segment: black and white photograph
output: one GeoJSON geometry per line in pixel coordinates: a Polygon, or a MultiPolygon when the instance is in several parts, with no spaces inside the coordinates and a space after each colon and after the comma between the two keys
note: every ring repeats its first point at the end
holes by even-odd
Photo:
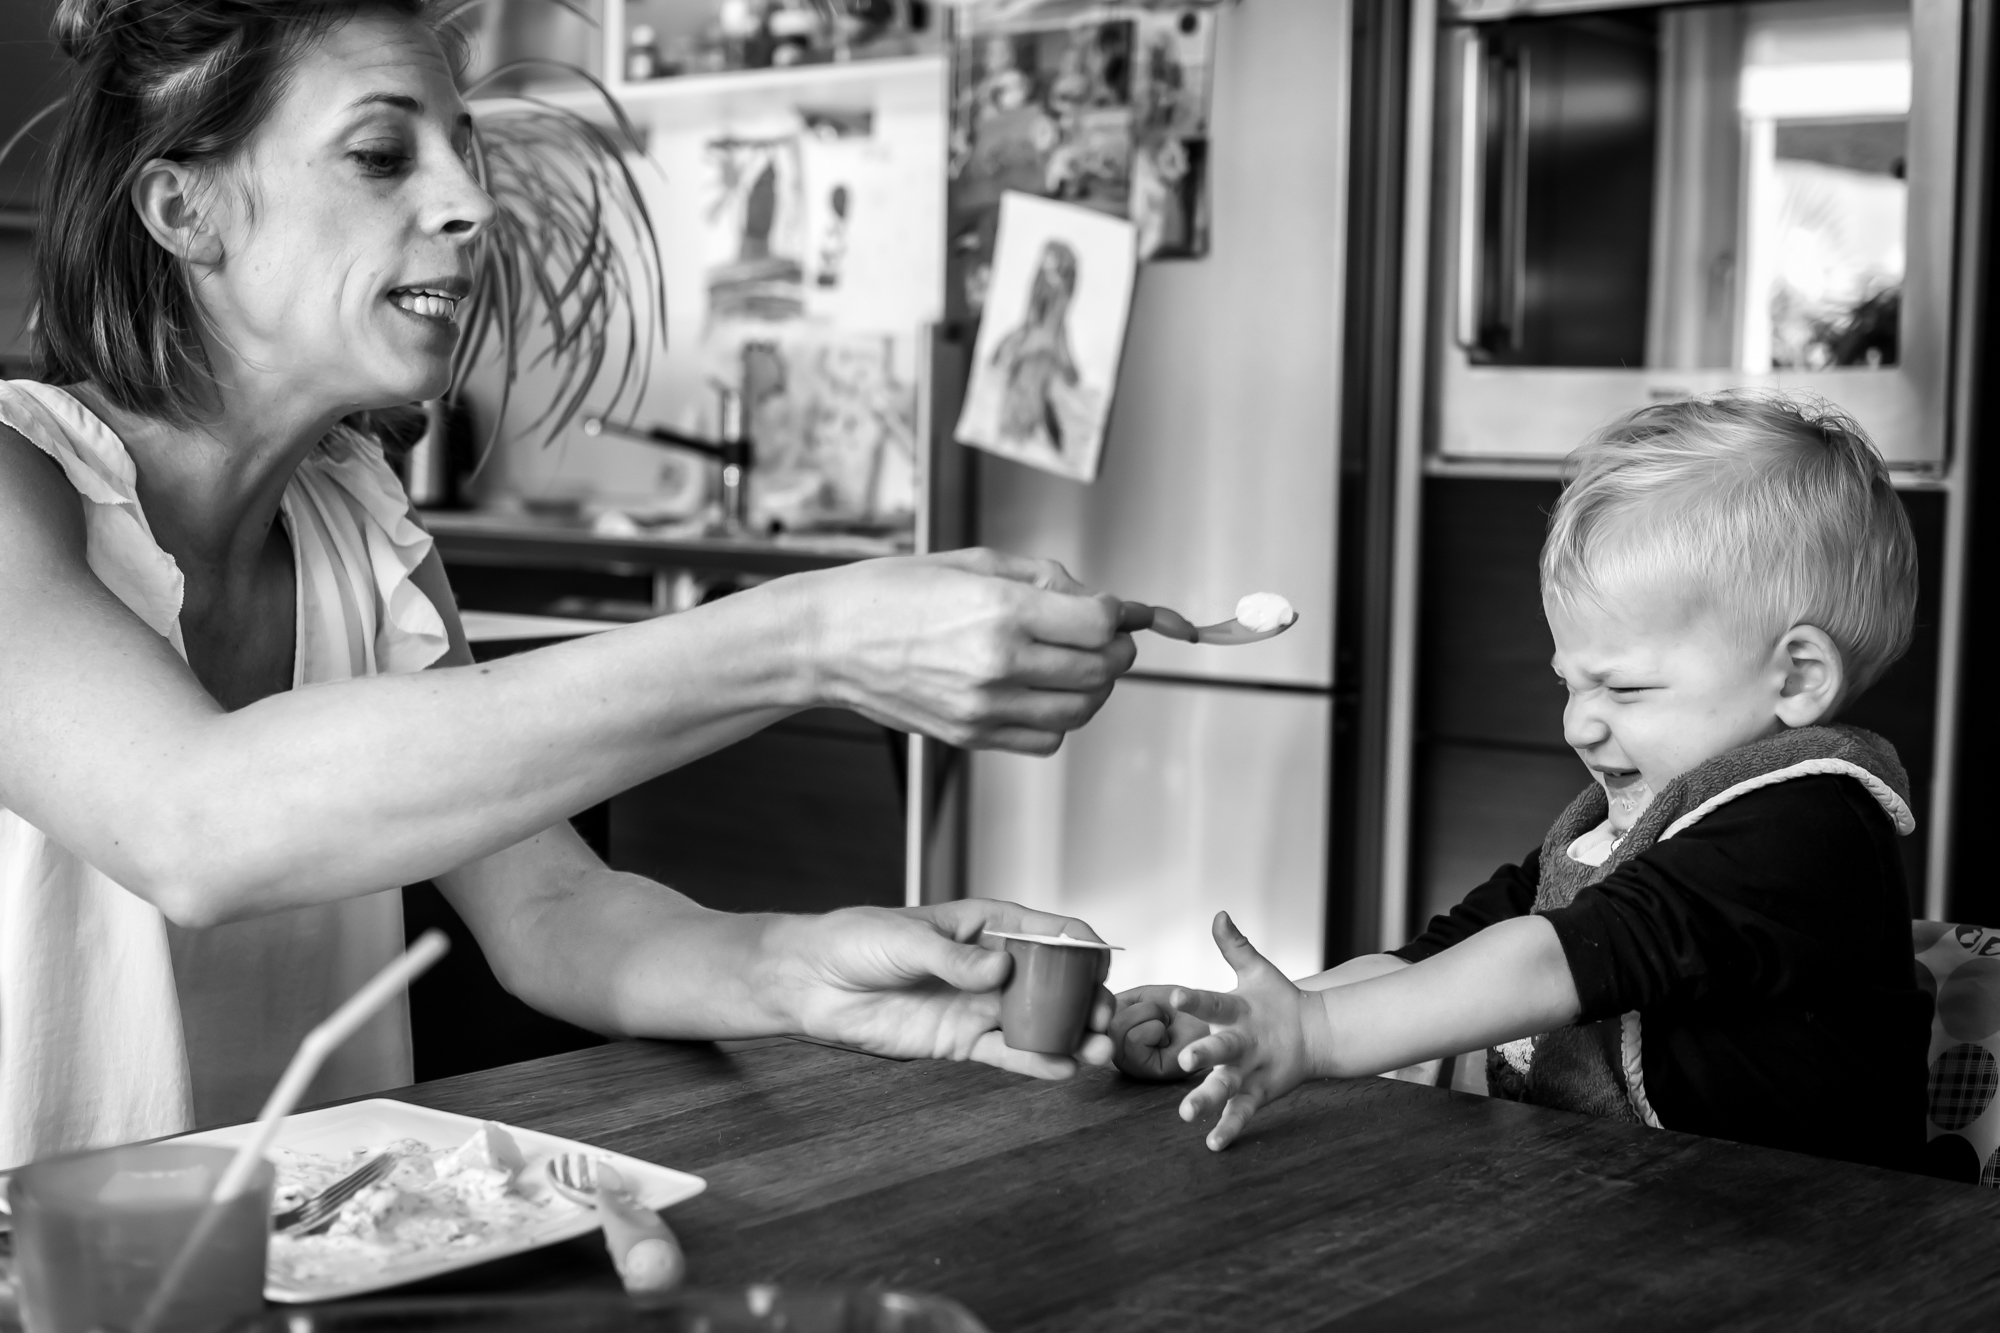
{"type": "Polygon", "coordinates": [[[1742,1333],[2000,1328],[2000,877],[1990,872],[2000,694],[1982,688],[2000,594],[1998,0],[8,0],[0,4],[0,1333],[1742,1333]]]}

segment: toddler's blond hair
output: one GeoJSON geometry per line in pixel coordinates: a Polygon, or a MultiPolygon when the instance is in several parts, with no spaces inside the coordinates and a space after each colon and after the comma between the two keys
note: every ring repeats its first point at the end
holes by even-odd
{"type": "Polygon", "coordinates": [[[1615,609],[1617,597],[1651,593],[1684,596],[1691,608],[1721,613],[1748,648],[1767,652],[1790,626],[1808,623],[1826,632],[1840,649],[1847,679],[1844,701],[1868,687],[1906,650],[1913,632],[1917,586],[1916,546],[1886,465],[1856,421],[1823,401],[1769,392],[1732,391],[1643,407],[1611,422],[1569,455],[1566,486],[1552,513],[1541,559],[1542,594],[1550,609],[1570,609],[1586,599],[1615,609]]]}

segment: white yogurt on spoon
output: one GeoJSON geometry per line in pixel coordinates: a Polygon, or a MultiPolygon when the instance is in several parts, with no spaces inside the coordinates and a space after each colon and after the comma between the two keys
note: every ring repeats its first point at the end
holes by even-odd
{"type": "Polygon", "coordinates": [[[1298,616],[1290,601],[1281,595],[1267,592],[1254,592],[1239,599],[1234,618],[1247,629],[1261,633],[1290,625],[1298,616]]]}

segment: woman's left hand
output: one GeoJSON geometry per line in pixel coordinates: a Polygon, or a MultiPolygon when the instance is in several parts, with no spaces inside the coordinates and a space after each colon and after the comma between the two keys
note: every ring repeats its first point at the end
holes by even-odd
{"type": "Polygon", "coordinates": [[[771,984],[800,1034],[895,1058],[971,1059],[1040,1078],[1063,1079],[1074,1073],[1078,1063],[1102,1066],[1111,1060],[1111,1043],[1105,1032],[1111,1013],[1111,995],[1100,988],[1084,1043],[1073,1059],[1019,1051],[1006,1046],[999,1030],[1000,993],[1013,964],[1006,952],[979,943],[986,929],[1100,938],[1083,922],[998,901],[973,899],[920,908],[848,908],[822,916],[777,918],[769,944],[776,954],[771,984]]]}

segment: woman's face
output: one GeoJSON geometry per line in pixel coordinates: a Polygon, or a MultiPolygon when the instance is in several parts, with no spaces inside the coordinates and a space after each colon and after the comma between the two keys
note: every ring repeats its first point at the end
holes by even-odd
{"type": "Polygon", "coordinates": [[[442,50],[420,23],[399,16],[369,13],[344,22],[303,53],[281,98],[214,189],[209,213],[221,242],[221,262],[197,270],[196,291],[213,324],[219,371],[232,362],[246,375],[276,376],[339,412],[420,400],[444,391],[458,331],[456,312],[470,288],[471,243],[491,217],[492,205],[467,168],[471,123],[442,50]]]}

